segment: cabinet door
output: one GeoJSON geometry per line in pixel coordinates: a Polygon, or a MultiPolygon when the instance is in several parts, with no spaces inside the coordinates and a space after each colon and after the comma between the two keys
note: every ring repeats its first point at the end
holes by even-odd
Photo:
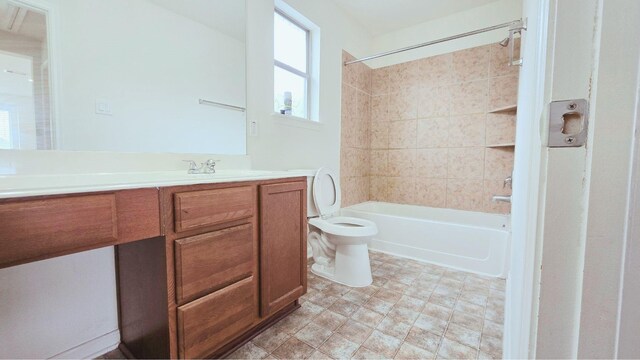
{"type": "Polygon", "coordinates": [[[260,195],[261,245],[260,279],[261,283],[261,316],[266,317],[276,312],[297,299],[306,292],[307,249],[306,240],[307,231],[306,214],[306,182],[294,182],[264,185],[260,185],[260,195]]]}

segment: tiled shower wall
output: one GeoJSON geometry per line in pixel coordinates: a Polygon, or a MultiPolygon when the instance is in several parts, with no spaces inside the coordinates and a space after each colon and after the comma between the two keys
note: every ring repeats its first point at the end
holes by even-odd
{"type": "Polygon", "coordinates": [[[510,194],[510,188],[503,188],[503,180],[512,173],[513,164],[513,144],[515,133],[515,111],[492,112],[493,110],[516,104],[519,67],[508,67],[508,49],[494,44],[371,70],[371,85],[367,83],[370,73],[365,65],[352,69],[348,65],[343,74],[343,113],[341,167],[345,205],[364,201],[363,188],[369,183],[369,199],[373,200],[478,211],[506,213],[510,210],[509,204],[491,202],[493,194],[510,194]],[[370,100],[370,108],[366,111],[366,101],[359,102],[360,97],[370,100]],[[362,153],[368,144],[369,156],[362,153]],[[355,116],[358,120],[348,120],[355,116]]]}
{"type": "MultiPolygon", "coordinates": [[[[371,104],[371,80],[372,70],[364,64],[360,63],[343,68],[341,117],[341,172],[342,206],[346,206],[370,200],[370,164],[369,160],[370,152],[371,104]]],[[[343,51],[343,62],[355,58],[343,51]]]]}

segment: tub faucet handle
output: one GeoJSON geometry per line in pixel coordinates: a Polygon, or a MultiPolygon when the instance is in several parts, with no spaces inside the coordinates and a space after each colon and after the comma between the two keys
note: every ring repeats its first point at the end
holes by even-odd
{"type": "Polygon", "coordinates": [[[503,188],[507,188],[505,187],[509,186],[507,187],[512,188],[512,176],[508,176],[504,181],[503,184],[503,188]]]}

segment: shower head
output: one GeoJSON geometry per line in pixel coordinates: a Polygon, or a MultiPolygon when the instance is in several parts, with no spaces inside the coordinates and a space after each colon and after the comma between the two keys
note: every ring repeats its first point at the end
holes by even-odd
{"type": "Polygon", "coordinates": [[[507,37],[506,38],[499,42],[499,45],[503,47],[506,47],[509,43],[510,39],[511,38],[507,37]]]}

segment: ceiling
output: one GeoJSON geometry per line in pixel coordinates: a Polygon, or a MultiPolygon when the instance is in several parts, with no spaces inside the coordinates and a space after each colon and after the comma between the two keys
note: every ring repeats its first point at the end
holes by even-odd
{"type": "Polygon", "coordinates": [[[11,4],[5,0],[0,0],[0,31],[4,31],[19,35],[28,37],[35,40],[41,41],[46,40],[46,19],[44,14],[11,4]]]}
{"type": "Polygon", "coordinates": [[[183,0],[179,1],[173,0],[148,0],[156,5],[202,24],[215,30],[219,31],[244,43],[245,41],[245,22],[246,13],[244,1],[232,0],[183,0]]]}
{"type": "Polygon", "coordinates": [[[334,2],[371,33],[375,36],[412,26],[424,22],[447,16],[455,13],[484,5],[497,0],[334,0],[334,2]]]}

